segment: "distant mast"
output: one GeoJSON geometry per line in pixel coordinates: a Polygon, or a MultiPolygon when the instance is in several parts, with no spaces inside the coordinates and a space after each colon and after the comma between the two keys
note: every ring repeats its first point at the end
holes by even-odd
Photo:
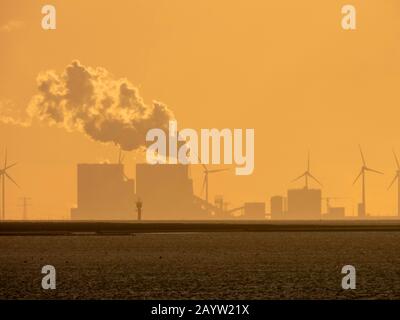
{"type": "Polygon", "coordinates": [[[141,200],[139,198],[136,203],[137,211],[138,215],[137,218],[138,221],[141,221],[142,217],[142,206],[143,204],[141,200]]]}

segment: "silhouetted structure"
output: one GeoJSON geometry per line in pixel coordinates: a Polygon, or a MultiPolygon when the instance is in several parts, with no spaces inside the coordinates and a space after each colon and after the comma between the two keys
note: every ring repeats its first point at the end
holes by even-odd
{"type": "Polygon", "coordinates": [[[71,218],[74,220],[117,220],[124,219],[133,220],[135,211],[135,193],[134,180],[125,178],[122,164],[78,164],[78,185],[77,208],[71,209],[71,218]]]}
{"type": "Polygon", "coordinates": [[[6,218],[6,207],[5,202],[6,197],[5,186],[6,178],[13,182],[13,184],[15,184],[19,189],[19,186],[13,178],[9,175],[7,171],[11,168],[17,164],[15,163],[14,163],[10,165],[7,164],[7,148],[5,151],[5,156],[4,165],[3,169],[0,170],[0,178],[2,182],[2,213],[1,220],[5,220],[6,218]]]}
{"type": "Polygon", "coordinates": [[[142,206],[143,204],[141,200],[139,198],[137,202],[136,201],[136,205],[138,216],[138,221],[141,221],[142,219],[142,206]]]}
{"type": "Polygon", "coordinates": [[[366,212],[364,203],[358,203],[357,210],[358,217],[363,218],[367,217],[366,216],[366,212]]]}
{"type": "Polygon", "coordinates": [[[266,212],[265,203],[263,202],[246,202],[248,203],[244,203],[244,219],[253,219],[264,220],[265,218],[266,212]]]}
{"type": "Polygon", "coordinates": [[[316,177],[311,174],[310,169],[310,153],[308,153],[307,163],[307,167],[305,172],[297,178],[293,180],[293,182],[300,179],[304,177],[305,179],[305,184],[304,188],[300,189],[292,189],[288,190],[287,197],[288,204],[286,218],[289,219],[321,219],[321,189],[309,189],[309,180],[310,178],[320,185],[323,186],[320,182],[316,177]]]}
{"type": "Polygon", "coordinates": [[[308,151],[307,163],[307,167],[305,172],[295,179],[292,182],[296,181],[304,177],[305,181],[305,185],[304,188],[307,189],[309,188],[309,179],[312,179],[320,185],[322,186],[322,185],[318,179],[310,173],[310,154],[308,151]]]}
{"type": "Polygon", "coordinates": [[[357,182],[360,177],[362,178],[362,202],[358,204],[358,215],[361,219],[365,217],[367,213],[366,208],[366,191],[365,174],[367,171],[380,174],[384,174],[381,172],[367,167],[365,159],[360,145],[359,149],[362,160],[362,166],[360,172],[356,178],[353,184],[353,185],[357,182]]]}
{"type": "Polygon", "coordinates": [[[22,207],[22,220],[28,220],[28,206],[32,205],[28,202],[32,199],[28,197],[22,197],[21,199],[20,197],[21,203],[20,207],[22,207]]]}
{"type": "Polygon", "coordinates": [[[345,208],[343,207],[329,207],[327,212],[324,216],[324,218],[331,219],[344,219],[345,217],[345,208]]]}
{"type": "Polygon", "coordinates": [[[225,203],[224,202],[223,197],[222,195],[218,195],[216,196],[215,197],[214,202],[215,206],[221,210],[227,210],[227,208],[223,207],[227,204],[225,203]]]}
{"type": "Polygon", "coordinates": [[[327,211],[323,216],[324,219],[344,219],[345,217],[345,207],[336,207],[331,205],[331,200],[342,199],[344,198],[336,197],[327,197],[323,199],[327,200],[326,201],[326,205],[327,211]]]}
{"type": "MultiPolygon", "coordinates": [[[[217,173],[219,172],[228,171],[228,169],[219,169],[209,170],[206,165],[202,164],[203,168],[204,177],[203,184],[202,192],[206,191],[205,192],[205,201],[208,202],[209,200],[209,174],[217,173]]],[[[201,160],[199,158],[199,160],[201,164],[201,160]]]]}
{"type": "Polygon", "coordinates": [[[189,166],[178,164],[163,164],[159,165],[143,164],[136,164],[136,182],[137,194],[146,205],[146,219],[174,219],[178,220],[185,219],[207,219],[212,217],[211,212],[219,209],[194,195],[193,190],[193,182],[189,175],[189,166]]]}
{"type": "Polygon", "coordinates": [[[394,182],[397,180],[397,216],[400,217],[400,165],[399,161],[395,152],[393,150],[394,159],[395,157],[396,167],[396,173],[393,179],[388,188],[389,189],[390,189],[394,182]]]}
{"type": "Polygon", "coordinates": [[[288,190],[287,196],[288,202],[288,211],[286,215],[288,219],[321,219],[321,189],[310,189],[304,188],[302,189],[292,189],[288,190]]]}
{"type": "Polygon", "coordinates": [[[285,212],[284,205],[284,197],[280,196],[274,196],[270,198],[272,199],[271,200],[270,204],[271,208],[271,218],[274,219],[283,219],[284,217],[284,210],[285,212]]]}

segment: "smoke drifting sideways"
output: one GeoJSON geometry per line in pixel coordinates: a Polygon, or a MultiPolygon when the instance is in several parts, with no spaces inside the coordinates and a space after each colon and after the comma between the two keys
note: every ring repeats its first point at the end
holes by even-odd
{"type": "MultiPolygon", "coordinates": [[[[28,120],[20,121],[21,125],[28,126],[35,120],[50,125],[55,125],[70,131],[82,132],[95,141],[106,143],[113,143],[125,151],[131,151],[146,146],[146,132],[153,128],[159,128],[167,132],[169,121],[175,118],[171,110],[161,102],[153,101],[153,105],[146,105],[140,96],[138,91],[127,79],[116,79],[106,70],[100,67],[94,68],[82,65],[79,61],[75,60],[60,74],[50,70],[40,73],[37,78],[37,85],[38,93],[32,97],[27,109],[28,120]]],[[[11,121],[12,117],[3,115],[2,119],[6,122],[17,123],[15,119],[11,121]]]]}

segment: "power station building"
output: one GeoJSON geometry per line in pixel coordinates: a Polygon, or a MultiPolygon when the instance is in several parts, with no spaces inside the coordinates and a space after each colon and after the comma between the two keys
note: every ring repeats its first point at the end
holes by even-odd
{"type": "Polygon", "coordinates": [[[126,179],[123,170],[123,164],[78,164],[77,169],[77,208],[71,208],[71,220],[131,220],[136,219],[135,192],[135,185],[133,179],[126,179]]]}
{"type": "Polygon", "coordinates": [[[137,196],[143,201],[143,214],[146,219],[157,219],[155,220],[168,219],[178,220],[187,219],[205,219],[210,218],[209,211],[210,205],[205,204],[205,201],[195,196],[193,190],[193,182],[189,174],[189,165],[173,164],[152,165],[143,163],[145,164],[136,164],[136,189],[137,196]]]}
{"type": "Polygon", "coordinates": [[[289,189],[287,193],[287,210],[286,219],[321,219],[321,189],[314,189],[304,188],[302,189],[289,189]]]}
{"type": "Polygon", "coordinates": [[[328,207],[327,212],[324,216],[324,218],[329,219],[344,219],[345,217],[345,207],[328,207]]]}
{"type": "Polygon", "coordinates": [[[186,220],[190,219],[197,220],[212,218],[212,213],[222,211],[221,209],[194,195],[192,178],[190,178],[188,165],[172,164],[153,165],[149,164],[136,164],[136,193],[135,191],[135,180],[126,178],[123,171],[123,164],[77,164],[77,207],[71,209],[71,220],[137,220],[136,203],[139,198],[142,204],[142,217],[146,220],[186,220]]]}
{"type": "Polygon", "coordinates": [[[272,196],[271,199],[270,205],[271,219],[284,219],[285,208],[284,205],[285,201],[284,197],[280,196],[272,196]]]}
{"type": "Polygon", "coordinates": [[[248,203],[244,203],[244,214],[243,218],[246,219],[250,219],[265,220],[266,210],[265,202],[246,202],[248,203]]]}

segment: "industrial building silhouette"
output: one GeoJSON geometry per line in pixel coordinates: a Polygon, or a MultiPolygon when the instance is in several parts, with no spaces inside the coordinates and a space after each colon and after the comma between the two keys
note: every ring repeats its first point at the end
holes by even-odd
{"type": "Polygon", "coordinates": [[[339,198],[322,198],[322,190],[319,188],[310,188],[310,179],[322,187],[322,184],[315,176],[311,174],[310,167],[310,153],[308,153],[306,170],[299,176],[293,180],[293,182],[304,178],[304,188],[290,189],[287,192],[287,198],[279,195],[271,197],[270,201],[271,213],[271,219],[282,220],[286,219],[293,220],[318,220],[322,218],[329,219],[343,219],[345,216],[345,211],[344,207],[337,207],[331,206],[330,200],[339,198]],[[322,212],[322,200],[327,199],[327,211],[324,215],[322,212]]]}
{"type": "Polygon", "coordinates": [[[137,194],[143,202],[144,219],[159,219],[166,218],[174,220],[189,219],[202,219],[211,218],[209,209],[202,206],[203,201],[195,196],[193,190],[193,182],[190,176],[188,165],[174,164],[153,165],[149,164],[136,164],[136,178],[137,194]]]}
{"type": "Polygon", "coordinates": [[[123,169],[123,164],[120,163],[116,164],[78,164],[77,169],[77,208],[71,209],[71,220],[119,220],[134,219],[136,209],[135,202],[136,198],[135,193],[135,184],[133,179],[127,179],[124,174],[123,169]]]}
{"type": "Polygon", "coordinates": [[[265,219],[265,202],[248,202],[238,208],[228,209],[224,202],[222,197],[217,198],[214,204],[210,203],[194,194],[193,184],[188,165],[176,164],[170,164],[154,165],[142,163],[136,165],[136,181],[125,176],[123,164],[77,164],[77,207],[71,209],[71,220],[159,220],[163,219],[176,220],[232,219],[232,212],[242,211],[245,219],[265,219]]]}
{"type": "MultiPolygon", "coordinates": [[[[246,202],[243,206],[229,210],[224,204],[222,196],[217,196],[214,205],[194,194],[193,183],[188,165],[176,164],[170,164],[154,165],[143,163],[136,165],[136,180],[125,177],[123,164],[119,162],[115,164],[77,164],[77,207],[71,209],[71,220],[134,220],[138,219],[153,220],[178,220],[233,219],[232,212],[241,211],[240,218],[251,220],[266,220],[266,210],[264,202],[246,202]],[[140,198],[140,213],[137,206],[140,198]]],[[[308,181],[304,188],[288,190],[287,197],[277,196],[271,198],[271,219],[321,219],[321,189],[308,188],[308,181]]],[[[332,218],[337,218],[337,213],[344,216],[344,209],[329,206],[332,218]]]]}
{"type": "Polygon", "coordinates": [[[301,217],[304,219],[321,219],[321,189],[313,189],[305,188],[303,189],[292,189],[288,190],[288,203],[287,201],[288,207],[287,214],[289,219],[295,219],[301,217]]]}
{"type": "Polygon", "coordinates": [[[189,166],[168,164],[159,165],[141,164],[136,164],[136,191],[134,179],[125,178],[123,164],[77,164],[77,179],[78,183],[77,194],[77,208],[71,209],[71,220],[131,220],[136,219],[137,206],[135,202],[139,199],[143,206],[143,219],[209,219],[212,211],[222,211],[210,204],[205,205],[205,201],[195,196],[193,190],[193,182],[189,175],[189,166]]]}
{"type": "MultiPolygon", "coordinates": [[[[322,197],[322,188],[310,187],[310,180],[322,187],[321,182],[310,173],[310,158],[308,154],[306,170],[293,181],[304,179],[304,186],[299,188],[292,188],[288,190],[286,195],[277,195],[270,198],[270,213],[266,213],[265,202],[245,202],[242,206],[231,209],[225,201],[222,195],[216,196],[214,203],[208,202],[208,173],[226,171],[226,169],[209,170],[204,166],[205,177],[203,183],[203,190],[205,190],[205,198],[194,194],[193,181],[190,175],[190,166],[181,164],[158,164],[154,165],[145,163],[136,164],[136,181],[125,176],[121,156],[117,164],[77,164],[77,207],[71,209],[71,220],[199,220],[214,219],[218,220],[231,219],[262,220],[266,219],[281,220],[304,220],[345,219],[345,207],[332,205],[331,201],[346,198],[328,197],[322,197]],[[326,199],[326,212],[322,212],[322,203],[326,199]],[[240,210],[241,214],[232,215],[240,210]]],[[[365,202],[365,184],[364,171],[380,172],[366,167],[364,157],[360,146],[360,152],[363,162],[360,172],[355,181],[362,177],[362,202],[358,204],[358,218],[366,218],[365,202]]],[[[398,201],[400,201],[400,167],[396,156],[397,171],[389,187],[397,180],[399,184],[398,191],[398,201]]]]}
{"type": "Polygon", "coordinates": [[[301,189],[289,189],[287,193],[287,198],[280,196],[271,197],[271,218],[279,220],[284,219],[289,219],[293,220],[300,219],[305,219],[316,220],[321,218],[321,203],[322,199],[321,194],[321,189],[311,189],[306,187],[301,189]]]}

